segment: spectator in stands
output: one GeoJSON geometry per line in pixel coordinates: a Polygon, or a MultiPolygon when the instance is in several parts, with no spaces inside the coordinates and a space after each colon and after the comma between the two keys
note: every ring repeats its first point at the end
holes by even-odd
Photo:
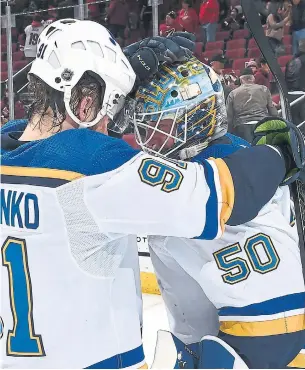
{"type": "Polygon", "coordinates": [[[177,19],[177,16],[175,12],[173,11],[172,11],[167,14],[165,19],[165,23],[161,24],[159,30],[159,35],[162,36],[166,36],[176,31],[181,31],[182,29],[177,19]]]}
{"type": "Polygon", "coordinates": [[[99,6],[99,4],[95,3],[95,0],[86,0],[87,5],[88,3],[88,8],[89,16],[90,20],[94,20],[94,21],[98,20],[98,19],[100,15],[99,6]],[[91,4],[92,3],[94,4],[91,4]]]}
{"type": "MultiPolygon", "coordinates": [[[[285,72],[285,76],[287,87],[289,91],[305,91],[305,38],[299,41],[299,51],[293,59],[287,63],[285,72]]],[[[302,102],[292,107],[292,111],[293,121],[295,124],[299,124],[305,120],[305,99],[302,102]]],[[[301,96],[301,94],[297,95],[289,95],[290,101],[291,102],[301,96]]],[[[303,131],[305,134],[305,125],[303,125],[303,131]]]]}
{"type": "Polygon", "coordinates": [[[293,53],[295,56],[298,52],[298,44],[300,40],[305,38],[305,0],[292,0],[291,26],[292,33],[293,39],[293,53]]]}
{"type": "Polygon", "coordinates": [[[44,27],[46,27],[58,19],[58,14],[56,9],[55,9],[57,5],[55,1],[50,1],[48,5],[48,11],[46,15],[44,17],[44,21],[42,21],[44,27]]]}
{"type": "Polygon", "coordinates": [[[226,61],[225,57],[222,54],[216,55],[210,59],[210,65],[214,71],[219,76],[223,75],[222,74],[222,71],[224,68],[226,61]]]}
{"type": "Polygon", "coordinates": [[[124,43],[125,36],[125,32],[129,30],[129,24],[128,26],[129,18],[129,11],[127,3],[123,0],[111,0],[110,3],[108,10],[107,8],[108,27],[110,31],[119,42],[120,44],[124,43]]]}
{"type": "Polygon", "coordinates": [[[210,65],[216,74],[217,74],[221,81],[224,90],[225,100],[229,94],[232,90],[232,86],[229,82],[228,77],[226,80],[223,74],[223,70],[226,63],[226,60],[224,56],[220,54],[213,57],[210,61],[210,65]]]}
{"type": "Polygon", "coordinates": [[[58,13],[56,9],[57,5],[58,6],[56,1],[54,0],[50,1],[49,0],[48,8],[48,12],[45,21],[52,20],[57,20],[58,18],[58,13]]]}
{"type": "Polygon", "coordinates": [[[199,18],[203,34],[203,39],[207,42],[214,42],[216,38],[216,34],[219,17],[219,12],[220,10],[218,0],[202,0],[202,3],[200,7],[199,18]]]}
{"type": "MultiPolygon", "coordinates": [[[[284,11],[282,7],[278,7],[268,15],[266,23],[266,29],[265,33],[268,38],[270,45],[276,56],[281,55],[285,53],[285,48],[282,41],[284,34],[284,27],[290,20],[291,15],[291,11],[286,12],[287,15],[283,18],[284,11]]],[[[289,8],[291,10],[291,3],[289,8]]]]}
{"type": "Polygon", "coordinates": [[[256,84],[266,86],[269,90],[270,88],[270,71],[269,66],[264,58],[260,58],[259,63],[259,67],[254,74],[256,84]]]}
{"type": "MultiPolygon", "coordinates": [[[[14,119],[22,119],[26,118],[26,114],[25,110],[24,105],[20,100],[17,94],[15,95],[14,104],[14,119]]],[[[5,124],[9,119],[9,103],[7,93],[6,94],[1,102],[1,125],[5,124]]]]}
{"type": "Polygon", "coordinates": [[[264,86],[255,84],[255,78],[251,69],[252,68],[247,68],[241,73],[240,78],[241,86],[230,92],[226,103],[228,118],[228,131],[241,137],[252,143],[254,124],[249,124],[250,122],[257,121],[269,115],[275,116],[279,115],[275,107],[274,107],[269,89],[264,86]]]}
{"type": "Polygon", "coordinates": [[[139,14],[138,3],[134,2],[136,3],[131,3],[127,4],[129,5],[129,26],[131,31],[134,30],[138,30],[139,28],[139,19],[140,21],[139,14]]]}
{"type": "Polygon", "coordinates": [[[144,37],[148,37],[150,33],[152,17],[152,6],[150,5],[149,4],[148,0],[141,0],[139,1],[140,9],[140,19],[143,26],[144,32],[144,37]]]}
{"type": "Polygon", "coordinates": [[[196,12],[192,7],[192,0],[183,0],[182,3],[182,8],[179,12],[178,17],[178,21],[183,30],[192,33],[196,33],[196,32],[198,28],[198,16],[196,12]]]}
{"type": "Polygon", "coordinates": [[[36,57],[37,45],[39,37],[44,28],[44,26],[42,23],[42,19],[41,15],[34,15],[32,23],[25,28],[25,39],[24,54],[28,61],[31,61],[36,57]]]}
{"type": "Polygon", "coordinates": [[[255,76],[256,71],[257,73],[258,67],[257,62],[253,59],[249,60],[251,61],[245,63],[245,67],[248,68],[250,68],[252,71],[255,76]]]}
{"type": "Polygon", "coordinates": [[[8,102],[4,101],[6,100],[4,98],[1,102],[1,126],[2,126],[9,121],[9,113],[8,102]]]}
{"type": "Polygon", "coordinates": [[[233,32],[241,28],[240,19],[239,13],[237,8],[236,7],[232,9],[230,15],[223,21],[222,25],[222,29],[233,32]]]}

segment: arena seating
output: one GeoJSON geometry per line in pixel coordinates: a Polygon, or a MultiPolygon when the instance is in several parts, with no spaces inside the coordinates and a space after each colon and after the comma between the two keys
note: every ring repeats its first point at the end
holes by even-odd
{"type": "MultiPolygon", "coordinates": [[[[252,58],[258,58],[262,55],[257,45],[255,39],[251,38],[251,35],[248,29],[241,29],[234,32],[226,31],[221,30],[221,26],[219,23],[217,30],[215,42],[206,43],[205,49],[202,40],[202,33],[199,26],[196,35],[195,53],[196,57],[204,62],[208,59],[209,60],[214,56],[220,54],[225,56],[228,61],[226,68],[233,68],[234,71],[239,71],[245,67],[245,62],[252,58]]],[[[24,33],[18,33],[17,28],[12,28],[13,68],[14,73],[23,68],[27,63],[23,51],[19,48],[24,45],[24,33]]],[[[283,42],[285,46],[285,55],[277,58],[284,72],[287,63],[292,57],[292,38],[290,34],[289,26],[285,26],[283,42]]],[[[6,47],[7,40],[6,37],[6,29],[2,27],[1,32],[1,81],[5,80],[7,76],[6,47]]],[[[141,40],[141,33],[139,29],[131,30],[128,36],[127,44],[141,40]]],[[[199,9],[200,2],[196,5],[199,9]]]]}

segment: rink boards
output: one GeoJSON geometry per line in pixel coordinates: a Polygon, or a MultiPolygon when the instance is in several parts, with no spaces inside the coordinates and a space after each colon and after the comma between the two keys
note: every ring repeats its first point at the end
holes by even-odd
{"type": "Polygon", "coordinates": [[[149,253],[148,245],[146,236],[138,236],[137,239],[138,244],[139,262],[140,262],[141,280],[142,292],[150,294],[160,294],[159,288],[157,282],[156,276],[155,276],[152,264],[149,253]]]}

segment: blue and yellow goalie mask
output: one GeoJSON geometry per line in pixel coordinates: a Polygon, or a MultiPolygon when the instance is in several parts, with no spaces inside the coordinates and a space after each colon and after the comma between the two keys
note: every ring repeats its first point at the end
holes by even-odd
{"type": "Polygon", "coordinates": [[[136,92],[136,106],[134,118],[135,132],[138,144],[147,152],[159,155],[172,157],[179,150],[193,142],[207,143],[217,131],[222,130],[226,125],[227,119],[222,85],[217,75],[212,69],[193,57],[189,61],[172,65],[162,65],[159,70],[159,76],[139,87],[136,92]]]}

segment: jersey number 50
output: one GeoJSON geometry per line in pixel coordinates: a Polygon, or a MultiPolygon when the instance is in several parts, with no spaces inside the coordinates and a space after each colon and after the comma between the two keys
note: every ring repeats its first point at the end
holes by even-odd
{"type": "Polygon", "coordinates": [[[22,356],[26,357],[41,356],[45,356],[42,339],[40,335],[35,334],[33,316],[33,310],[32,289],[28,263],[26,243],[25,240],[11,237],[8,237],[2,246],[2,257],[3,265],[8,269],[9,287],[10,301],[13,318],[13,330],[8,330],[7,343],[7,356],[22,356]]]}
{"type": "MultiPolygon", "coordinates": [[[[251,266],[253,270],[261,274],[265,274],[277,269],[280,259],[270,238],[270,237],[263,233],[259,233],[247,239],[245,244],[244,249],[249,260],[251,266]]],[[[226,247],[214,253],[213,254],[219,270],[226,271],[222,276],[223,281],[228,284],[235,284],[247,279],[251,271],[249,264],[246,259],[238,257],[231,258],[236,254],[242,251],[242,249],[239,243],[234,244],[226,247]]]]}

